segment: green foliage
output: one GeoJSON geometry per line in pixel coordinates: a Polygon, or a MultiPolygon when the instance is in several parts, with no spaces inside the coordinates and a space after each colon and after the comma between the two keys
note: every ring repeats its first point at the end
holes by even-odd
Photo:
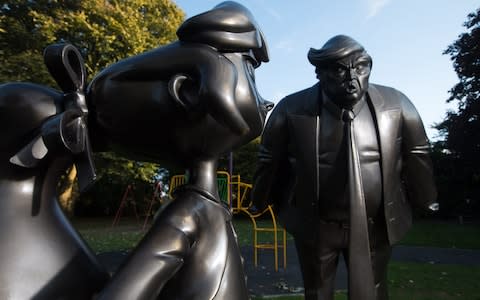
{"type": "Polygon", "coordinates": [[[438,196],[437,200],[440,205],[439,215],[445,217],[451,217],[462,213],[459,209],[467,196],[466,192],[470,184],[464,180],[464,170],[458,167],[457,162],[458,160],[452,153],[445,149],[445,141],[438,141],[433,143],[431,156],[433,162],[435,179],[438,192],[438,196]]]}
{"type": "Polygon", "coordinates": [[[451,95],[448,101],[457,100],[459,103],[459,109],[468,109],[468,106],[479,100],[480,84],[479,69],[480,71],[480,8],[477,11],[468,15],[467,20],[464,24],[468,31],[460,35],[457,40],[446,49],[443,53],[450,55],[453,62],[454,68],[459,78],[460,82],[455,85],[450,91],[451,95]]]}
{"type": "Polygon", "coordinates": [[[134,55],[170,42],[176,39],[175,31],[184,19],[184,13],[171,0],[132,0],[126,1],[104,0],[85,0],[81,1],[69,0],[43,0],[31,1],[7,0],[0,8],[0,61],[4,67],[0,73],[0,81],[11,81],[15,80],[30,81],[51,85],[53,83],[47,73],[42,61],[41,53],[47,45],[59,42],[69,42],[79,48],[85,60],[87,71],[92,77],[104,67],[123,58],[134,55]]]}
{"type": "Polygon", "coordinates": [[[134,207],[138,214],[143,214],[146,210],[153,193],[154,183],[160,167],[156,164],[152,163],[128,160],[111,152],[95,153],[95,162],[98,177],[96,183],[91,190],[81,196],[81,201],[76,204],[75,215],[80,216],[97,216],[114,215],[118,209],[126,190],[130,184],[133,188],[132,192],[128,194],[128,202],[123,212],[123,215],[134,215],[134,207]]]}
{"type": "MultiPolygon", "coordinates": [[[[260,142],[260,138],[256,138],[256,139],[245,145],[237,149],[233,153],[233,175],[240,174],[242,182],[252,183],[256,166],[257,159],[259,146],[260,142]]],[[[219,164],[219,169],[223,170],[228,171],[229,167],[229,154],[220,159],[219,164]]]]}
{"type": "Polygon", "coordinates": [[[464,182],[463,191],[465,191],[465,197],[476,198],[480,197],[480,8],[477,11],[468,15],[467,20],[464,25],[468,31],[461,34],[456,41],[447,48],[444,53],[450,55],[453,65],[458,77],[459,81],[450,91],[448,102],[455,101],[457,105],[457,111],[448,111],[444,120],[435,126],[444,138],[443,146],[452,169],[451,180],[464,182]]]}
{"type": "Polygon", "coordinates": [[[159,168],[157,164],[145,162],[133,161],[110,152],[105,152],[103,153],[99,153],[95,155],[95,164],[98,170],[98,179],[100,180],[105,177],[109,178],[110,182],[114,184],[126,185],[134,183],[141,182],[153,184],[156,175],[159,168]]]}

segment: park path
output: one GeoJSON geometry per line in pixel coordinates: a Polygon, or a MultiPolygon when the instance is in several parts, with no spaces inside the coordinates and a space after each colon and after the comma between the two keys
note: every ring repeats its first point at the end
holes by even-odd
{"type": "MultiPolygon", "coordinates": [[[[248,287],[252,295],[259,295],[257,296],[288,294],[301,294],[303,284],[295,248],[292,241],[287,244],[287,268],[283,269],[281,265],[277,273],[274,269],[273,250],[264,250],[258,255],[259,263],[258,267],[254,267],[253,262],[253,252],[252,247],[241,247],[242,254],[245,259],[245,271],[248,277],[248,287]]],[[[471,250],[451,248],[419,247],[407,246],[397,246],[393,248],[392,261],[438,264],[456,264],[474,266],[480,267],[480,250],[471,250]]],[[[102,264],[111,272],[115,271],[116,269],[129,253],[123,252],[109,252],[99,254],[98,256],[102,264]]],[[[346,289],[347,285],[347,277],[346,268],[342,259],[337,272],[336,285],[336,289],[346,289]]],[[[283,261],[280,255],[279,262],[283,261]]]]}
{"type": "MultiPolygon", "coordinates": [[[[281,265],[277,273],[274,269],[273,250],[267,250],[259,254],[259,266],[255,268],[253,265],[253,252],[252,247],[242,247],[242,253],[245,259],[245,268],[248,278],[248,286],[252,295],[267,295],[290,294],[302,293],[303,282],[301,277],[301,273],[293,241],[287,245],[287,268],[283,269],[281,265]]],[[[392,253],[392,261],[401,262],[408,262],[438,264],[456,264],[474,266],[480,267],[480,250],[474,250],[450,248],[421,247],[407,246],[394,246],[392,253]]],[[[347,274],[344,261],[341,259],[337,270],[336,285],[337,289],[347,289],[347,274]]],[[[283,260],[279,257],[279,263],[283,260]]]]}

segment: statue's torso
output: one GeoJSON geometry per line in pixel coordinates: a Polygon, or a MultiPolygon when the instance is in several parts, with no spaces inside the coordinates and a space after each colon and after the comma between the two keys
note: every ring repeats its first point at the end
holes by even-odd
{"type": "Polygon", "coordinates": [[[174,200],[181,206],[195,212],[201,217],[197,219],[198,233],[195,238],[195,243],[188,256],[184,258],[184,263],[181,268],[167,284],[161,293],[158,299],[248,299],[244,270],[239,248],[231,220],[231,215],[226,208],[219,204],[196,194],[187,192],[184,198],[174,200]]]}
{"type": "Polygon", "coordinates": [[[0,176],[0,266],[0,299],[88,299],[105,284],[109,276],[98,263],[94,255],[68,221],[58,205],[55,192],[57,179],[57,171],[51,168],[44,171],[23,169],[13,166],[3,166],[0,176]]]}

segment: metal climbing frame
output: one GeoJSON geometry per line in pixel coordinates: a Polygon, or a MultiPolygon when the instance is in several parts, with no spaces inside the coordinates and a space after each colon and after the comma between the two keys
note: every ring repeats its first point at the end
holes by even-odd
{"type": "MultiPolygon", "coordinates": [[[[270,205],[263,212],[256,214],[252,214],[249,210],[251,203],[249,196],[253,185],[241,181],[240,175],[236,175],[230,176],[229,172],[221,171],[217,171],[217,181],[220,198],[229,205],[233,214],[244,213],[250,218],[253,226],[253,238],[254,264],[256,268],[258,264],[258,251],[261,249],[270,249],[274,251],[274,259],[275,271],[278,271],[278,263],[279,249],[282,249],[283,259],[283,268],[286,269],[286,230],[278,226],[274,211],[270,205]],[[269,233],[273,234],[273,242],[259,242],[259,235],[262,233],[269,233]],[[271,220],[271,226],[261,226],[259,220],[261,219],[267,219],[271,220]]],[[[170,197],[173,191],[180,186],[186,183],[185,175],[175,175],[171,177],[169,192],[170,197]]]]}
{"type": "MultiPolygon", "coordinates": [[[[278,271],[278,265],[279,249],[282,249],[283,259],[283,268],[286,269],[286,230],[283,228],[278,226],[274,211],[270,205],[263,211],[255,214],[249,210],[251,203],[249,196],[253,185],[239,181],[232,184],[237,184],[236,191],[236,197],[238,200],[232,209],[233,213],[243,213],[250,217],[253,225],[253,240],[254,262],[256,268],[258,265],[258,251],[261,249],[270,249],[274,251],[274,261],[275,271],[278,271]],[[262,233],[271,233],[273,236],[273,242],[261,242],[258,236],[262,233]],[[269,219],[272,225],[268,226],[260,225],[259,219],[269,219]]],[[[237,180],[241,180],[239,176],[237,180]]]]}
{"type": "MultiPolygon", "coordinates": [[[[231,201],[230,182],[230,173],[223,171],[217,171],[217,182],[220,199],[226,203],[230,206],[231,201]]],[[[185,175],[175,175],[170,178],[169,192],[169,196],[172,197],[172,194],[176,188],[183,185],[187,183],[185,175]]]]}

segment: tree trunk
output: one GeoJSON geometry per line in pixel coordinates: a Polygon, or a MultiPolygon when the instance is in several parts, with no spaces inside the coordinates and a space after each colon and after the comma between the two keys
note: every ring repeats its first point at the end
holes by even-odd
{"type": "Polygon", "coordinates": [[[72,165],[67,171],[64,177],[62,177],[62,181],[60,185],[61,189],[60,190],[58,199],[61,206],[64,212],[68,217],[72,217],[74,213],[74,208],[75,202],[78,198],[78,187],[76,178],[77,176],[77,171],[75,165],[72,165]]]}

